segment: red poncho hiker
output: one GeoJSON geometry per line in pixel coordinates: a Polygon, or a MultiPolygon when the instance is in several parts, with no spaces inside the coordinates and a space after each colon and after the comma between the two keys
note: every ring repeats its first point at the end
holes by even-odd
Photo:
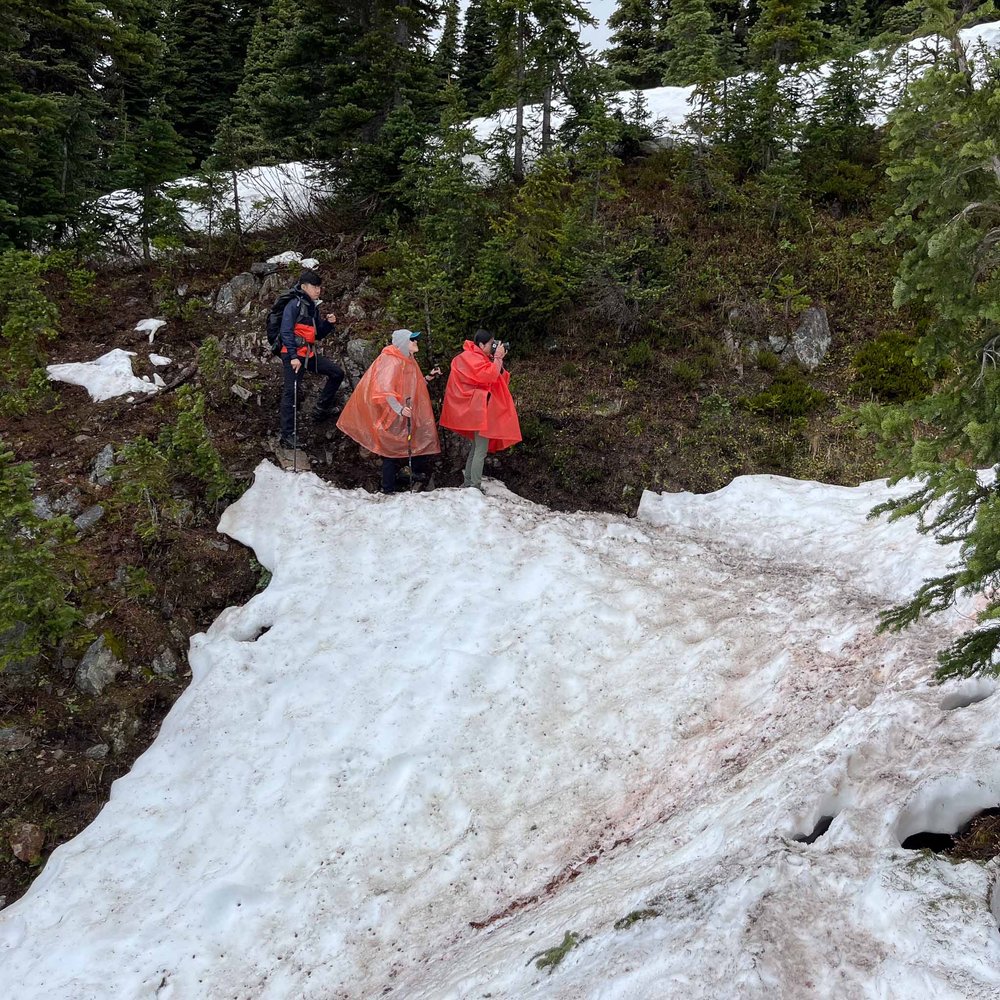
{"type": "MultiPolygon", "coordinates": [[[[396,344],[385,347],[362,378],[345,406],[336,426],[367,450],[384,458],[406,459],[409,455],[422,456],[440,453],[440,445],[427,386],[419,365],[412,357],[405,356],[396,344]],[[409,421],[397,411],[403,406],[410,406],[413,414],[409,421]],[[408,445],[408,426],[412,435],[408,445]]],[[[398,339],[404,348],[410,331],[396,331],[405,334],[398,339]]]]}
{"type": "Polygon", "coordinates": [[[489,440],[488,452],[501,451],[521,441],[521,434],[515,405],[508,386],[510,375],[501,365],[487,357],[473,341],[466,340],[462,352],[453,359],[439,421],[440,425],[470,439],[477,433],[489,440]]]}

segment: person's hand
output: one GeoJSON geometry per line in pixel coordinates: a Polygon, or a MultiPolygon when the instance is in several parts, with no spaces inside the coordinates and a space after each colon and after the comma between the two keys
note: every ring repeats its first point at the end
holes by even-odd
{"type": "Polygon", "coordinates": [[[502,362],[506,354],[506,349],[502,341],[497,344],[494,354],[494,359],[502,362]]]}
{"type": "Polygon", "coordinates": [[[326,314],[326,319],[330,324],[336,325],[337,321],[337,317],[335,313],[331,312],[326,314]]]}
{"type": "Polygon", "coordinates": [[[436,365],[425,377],[425,381],[429,383],[439,376],[443,374],[442,370],[436,365]]]}
{"type": "Polygon", "coordinates": [[[401,411],[401,415],[405,418],[409,419],[412,415],[412,408],[409,406],[403,406],[401,411]]]}
{"type": "Polygon", "coordinates": [[[293,372],[297,374],[301,367],[301,361],[297,358],[290,362],[293,372]]]}

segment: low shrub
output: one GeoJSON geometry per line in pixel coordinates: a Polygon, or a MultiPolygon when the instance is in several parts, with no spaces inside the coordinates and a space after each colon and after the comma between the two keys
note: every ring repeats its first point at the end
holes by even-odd
{"type": "Polygon", "coordinates": [[[865,344],[853,355],[852,364],[856,373],[855,390],[859,395],[876,398],[885,402],[903,402],[921,397],[929,392],[933,383],[932,378],[914,362],[913,353],[914,339],[901,332],[891,331],[865,344]]]}

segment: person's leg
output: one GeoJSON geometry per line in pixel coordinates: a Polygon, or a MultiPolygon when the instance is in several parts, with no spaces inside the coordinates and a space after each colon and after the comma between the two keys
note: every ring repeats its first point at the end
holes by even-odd
{"type": "Polygon", "coordinates": [[[299,394],[301,398],[301,381],[303,373],[301,367],[297,375],[291,367],[291,360],[286,356],[282,357],[283,368],[283,387],[280,405],[280,436],[282,440],[291,441],[295,430],[295,416],[294,411],[296,394],[295,389],[296,381],[299,381],[299,394]]]}
{"type": "Polygon", "coordinates": [[[414,486],[424,487],[430,480],[431,456],[412,456],[410,463],[411,465],[411,475],[414,486]]]}
{"type": "Polygon", "coordinates": [[[394,493],[396,490],[398,466],[398,460],[391,458],[384,457],[382,460],[382,491],[385,493],[394,493]]]}
{"type": "Polygon", "coordinates": [[[481,484],[482,474],[489,443],[489,439],[476,432],[470,450],[464,473],[464,486],[479,488],[481,484]]]}
{"type": "Polygon", "coordinates": [[[317,402],[315,415],[316,419],[321,419],[329,416],[333,408],[338,390],[344,377],[343,370],[335,363],[326,357],[315,355],[309,361],[309,370],[326,377],[326,383],[317,402]]]}

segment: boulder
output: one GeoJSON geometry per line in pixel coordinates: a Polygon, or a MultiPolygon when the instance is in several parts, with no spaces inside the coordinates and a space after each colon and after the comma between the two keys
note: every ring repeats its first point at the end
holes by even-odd
{"type": "Polygon", "coordinates": [[[40,857],[45,838],[45,834],[41,827],[31,823],[21,822],[14,824],[9,837],[9,843],[15,857],[25,863],[31,863],[37,861],[40,857]]]}
{"type": "Polygon", "coordinates": [[[156,675],[166,677],[172,677],[176,675],[180,666],[180,662],[176,653],[169,647],[163,647],[153,659],[151,666],[152,670],[156,675]]]}
{"type": "Polygon", "coordinates": [[[111,470],[115,462],[115,451],[112,445],[108,443],[95,458],[90,476],[90,482],[100,486],[107,486],[112,482],[111,470]]]}
{"type": "Polygon", "coordinates": [[[271,275],[277,272],[279,268],[278,263],[266,262],[256,262],[251,265],[250,273],[261,278],[271,275]]]}
{"type": "MultiPolygon", "coordinates": [[[[36,654],[19,657],[8,661],[0,676],[3,680],[16,683],[30,677],[34,672],[40,657],[36,654]]],[[[9,655],[13,649],[17,649],[23,641],[28,631],[28,626],[22,622],[16,622],[8,629],[0,633],[0,649],[9,655]]]]}
{"type": "Polygon", "coordinates": [[[84,753],[84,757],[88,759],[97,761],[106,759],[110,751],[110,744],[102,743],[89,747],[84,753]]]}
{"type": "Polygon", "coordinates": [[[794,334],[792,342],[795,354],[799,361],[807,370],[812,371],[823,361],[829,349],[832,338],[826,310],[816,307],[810,307],[804,313],[799,327],[794,334]]]}
{"type": "Polygon", "coordinates": [[[107,648],[105,637],[101,636],[88,648],[77,669],[75,679],[75,686],[84,693],[95,696],[101,695],[106,688],[124,668],[124,664],[107,648]]]}
{"type": "Polygon", "coordinates": [[[352,320],[363,320],[367,319],[367,313],[364,307],[359,300],[355,298],[349,304],[346,311],[347,317],[352,320]]]}
{"type": "Polygon", "coordinates": [[[34,514],[39,518],[43,520],[48,520],[56,515],[47,496],[42,495],[33,498],[32,505],[34,514]]]}
{"type": "Polygon", "coordinates": [[[372,341],[358,338],[348,341],[346,349],[347,359],[363,372],[370,366],[376,355],[376,348],[372,341]]]}
{"type": "Polygon", "coordinates": [[[249,310],[250,306],[257,296],[259,287],[257,278],[248,271],[237,275],[220,288],[216,296],[214,308],[216,312],[226,315],[236,316],[249,310]]]}
{"type": "Polygon", "coordinates": [[[0,753],[12,753],[21,751],[29,748],[34,745],[34,740],[28,735],[13,727],[0,727],[0,753]]]}
{"type": "Polygon", "coordinates": [[[93,505],[84,511],[73,520],[78,530],[83,533],[93,527],[103,518],[105,511],[101,505],[93,505]]]}

